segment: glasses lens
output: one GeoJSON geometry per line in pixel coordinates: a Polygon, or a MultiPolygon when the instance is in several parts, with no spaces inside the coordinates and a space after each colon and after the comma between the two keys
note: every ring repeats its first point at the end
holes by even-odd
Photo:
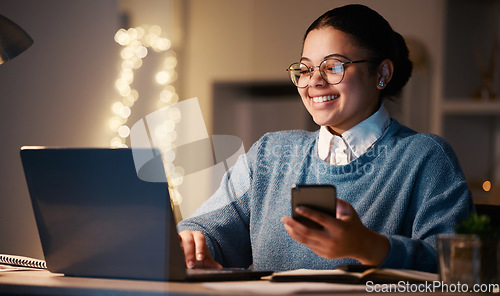
{"type": "Polygon", "coordinates": [[[320,71],[322,75],[326,82],[330,84],[336,84],[341,82],[343,78],[344,74],[344,67],[342,62],[338,60],[334,59],[330,59],[323,61],[323,62],[320,66],[320,71]]]}
{"type": "Polygon", "coordinates": [[[299,63],[294,63],[289,67],[288,71],[290,75],[290,77],[293,83],[298,87],[305,87],[308,85],[310,78],[310,70],[306,65],[299,63]]]}

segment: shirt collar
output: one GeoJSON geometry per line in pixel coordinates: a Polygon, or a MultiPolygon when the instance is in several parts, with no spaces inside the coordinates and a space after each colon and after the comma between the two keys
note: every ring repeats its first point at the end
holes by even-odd
{"type": "Polygon", "coordinates": [[[360,156],[370,149],[373,145],[381,136],[390,123],[390,116],[383,104],[382,104],[378,111],[371,116],[349,130],[343,133],[342,136],[351,149],[356,158],[360,156]]]}
{"type": "Polygon", "coordinates": [[[318,148],[318,155],[322,160],[326,161],[330,154],[331,145],[331,141],[334,135],[328,130],[326,126],[321,126],[320,129],[319,133],[318,148]]]}
{"type": "MultiPolygon", "coordinates": [[[[388,112],[382,103],[381,107],[371,116],[349,130],[344,132],[341,136],[344,141],[349,147],[356,159],[372,147],[375,142],[381,137],[383,133],[390,123],[390,117],[388,112]]],[[[333,135],[326,126],[321,126],[320,128],[318,144],[318,155],[321,159],[326,161],[330,154],[333,135]]]]}

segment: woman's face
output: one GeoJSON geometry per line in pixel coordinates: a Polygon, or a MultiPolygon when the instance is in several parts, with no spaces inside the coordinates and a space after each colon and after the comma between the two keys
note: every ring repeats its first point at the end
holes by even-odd
{"type": "MultiPolygon", "coordinates": [[[[379,106],[379,90],[377,86],[379,77],[376,73],[370,73],[368,63],[346,64],[343,80],[339,84],[333,85],[325,83],[316,67],[308,86],[304,88],[298,88],[299,93],[306,108],[318,125],[327,126],[336,133],[340,134],[356,125],[376,112],[379,106]],[[323,102],[314,102],[314,97],[326,97],[330,100],[323,102]]],[[[348,34],[330,27],[325,27],[310,31],[305,40],[301,62],[309,67],[317,66],[327,57],[334,57],[344,62],[370,59],[368,51],[352,42],[348,34]]]]}

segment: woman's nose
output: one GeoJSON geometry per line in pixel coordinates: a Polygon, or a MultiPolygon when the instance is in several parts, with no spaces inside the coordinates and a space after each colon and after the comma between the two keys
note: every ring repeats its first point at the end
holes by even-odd
{"type": "Polygon", "coordinates": [[[310,79],[309,87],[310,86],[322,86],[326,83],[325,82],[318,68],[314,67],[316,68],[311,69],[312,73],[310,79]]]}

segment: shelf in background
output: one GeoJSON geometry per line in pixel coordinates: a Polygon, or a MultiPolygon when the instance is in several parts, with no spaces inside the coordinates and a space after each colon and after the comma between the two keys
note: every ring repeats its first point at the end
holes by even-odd
{"type": "Polygon", "coordinates": [[[500,116],[500,100],[492,101],[476,101],[472,99],[468,100],[461,99],[451,100],[453,99],[443,100],[442,107],[443,113],[447,115],[496,115],[500,116]]]}

